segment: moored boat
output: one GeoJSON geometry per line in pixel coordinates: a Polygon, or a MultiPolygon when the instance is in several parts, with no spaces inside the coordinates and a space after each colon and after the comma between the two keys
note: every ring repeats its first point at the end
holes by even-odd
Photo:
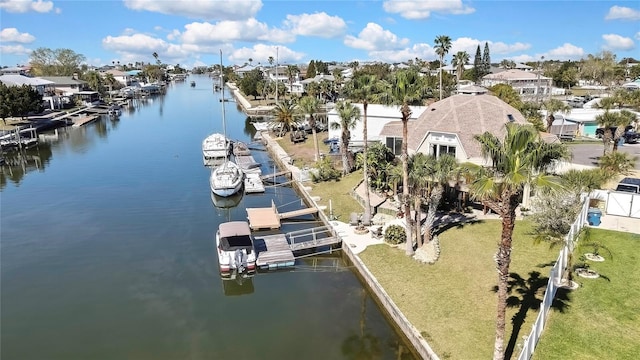
{"type": "Polygon", "coordinates": [[[221,165],[213,169],[210,176],[210,183],[211,191],[216,195],[223,197],[228,197],[237,193],[242,187],[244,180],[244,174],[238,165],[233,162],[227,160],[221,165]]]}
{"type": "Polygon", "coordinates": [[[212,159],[224,159],[228,156],[231,146],[231,145],[228,139],[226,139],[225,135],[218,133],[213,133],[208,136],[203,140],[202,145],[203,159],[204,157],[205,164],[212,159]]]}
{"type": "Polygon", "coordinates": [[[244,221],[233,221],[220,224],[216,236],[216,247],[218,255],[219,265],[220,271],[223,275],[235,272],[239,273],[254,272],[256,268],[256,254],[254,246],[254,242],[248,222],[244,221]]]}

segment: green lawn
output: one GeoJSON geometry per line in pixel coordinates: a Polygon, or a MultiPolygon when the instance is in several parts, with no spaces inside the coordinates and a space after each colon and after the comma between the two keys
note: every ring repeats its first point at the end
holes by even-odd
{"type": "MultiPolygon", "coordinates": [[[[360,255],[366,265],[413,325],[420,331],[441,359],[487,359],[492,357],[495,331],[496,297],[494,290],[497,278],[493,257],[496,251],[501,229],[501,222],[495,219],[450,229],[441,234],[441,257],[435,265],[420,264],[404,255],[404,250],[384,245],[369,247],[360,255]]],[[[519,351],[517,344],[528,334],[537,315],[536,305],[540,302],[548,279],[551,264],[557,257],[559,249],[551,249],[545,245],[534,245],[530,234],[531,224],[525,221],[518,221],[515,228],[511,267],[512,279],[518,279],[513,294],[513,307],[508,309],[505,346],[515,359],[519,351]]]]}
{"type": "MultiPolygon", "coordinates": [[[[565,306],[551,312],[542,337],[535,351],[534,359],[637,359],[640,355],[640,235],[595,229],[591,233],[592,240],[603,242],[613,255],[611,259],[604,254],[607,259],[601,263],[590,263],[590,267],[602,274],[600,279],[584,279],[579,277],[575,279],[582,286],[577,290],[559,294],[566,296],[565,306]]],[[[578,249],[578,256],[586,251],[578,249]]]]}

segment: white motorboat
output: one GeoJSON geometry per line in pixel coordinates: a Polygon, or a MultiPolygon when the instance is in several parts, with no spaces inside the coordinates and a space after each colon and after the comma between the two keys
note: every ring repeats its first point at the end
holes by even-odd
{"type": "Polygon", "coordinates": [[[240,273],[251,272],[255,272],[256,268],[256,252],[254,246],[254,242],[248,222],[244,221],[233,221],[220,224],[216,236],[216,247],[218,254],[219,266],[221,274],[226,275],[230,275],[235,272],[240,273]]]}

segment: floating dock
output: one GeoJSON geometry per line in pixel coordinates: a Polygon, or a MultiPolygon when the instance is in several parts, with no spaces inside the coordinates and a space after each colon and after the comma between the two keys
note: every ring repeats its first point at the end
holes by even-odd
{"type": "Polygon", "coordinates": [[[73,120],[73,127],[80,127],[97,120],[100,116],[101,115],[95,114],[90,115],[82,114],[84,115],[78,117],[72,118],[73,120]]]}
{"type": "Polygon", "coordinates": [[[265,208],[246,208],[249,222],[249,225],[252,230],[269,229],[279,229],[281,226],[281,220],[310,214],[314,214],[318,212],[317,207],[305,208],[282,213],[279,213],[272,200],[272,206],[265,208]]]}
{"type": "Polygon", "coordinates": [[[264,185],[258,173],[246,173],[244,181],[244,190],[246,194],[255,193],[264,193],[265,189],[264,185]]]}
{"type": "Polygon", "coordinates": [[[286,234],[277,234],[261,237],[257,237],[254,241],[257,255],[256,265],[260,268],[265,269],[275,269],[294,266],[295,258],[286,238],[286,234]]]}
{"type": "Polygon", "coordinates": [[[252,155],[236,155],[235,160],[236,164],[247,174],[252,173],[261,174],[262,172],[260,167],[260,163],[256,162],[252,155]]]}

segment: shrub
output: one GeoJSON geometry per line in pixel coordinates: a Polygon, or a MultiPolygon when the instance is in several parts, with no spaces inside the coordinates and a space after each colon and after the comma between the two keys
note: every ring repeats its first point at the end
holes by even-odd
{"type": "Polygon", "coordinates": [[[405,228],[399,225],[391,225],[387,227],[384,233],[384,242],[395,245],[402,243],[406,241],[406,233],[405,228]]]}
{"type": "Polygon", "coordinates": [[[315,168],[318,170],[311,173],[311,178],[314,183],[333,180],[339,180],[341,177],[341,171],[334,167],[330,157],[325,157],[325,158],[317,162],[315,168]]]}

